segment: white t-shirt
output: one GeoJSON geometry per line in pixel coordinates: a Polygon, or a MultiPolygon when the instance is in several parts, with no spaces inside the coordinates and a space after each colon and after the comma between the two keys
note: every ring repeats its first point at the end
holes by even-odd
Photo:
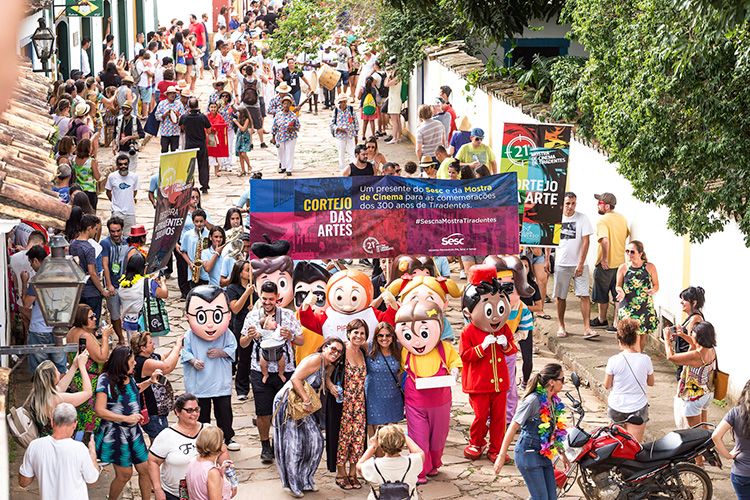
{"type": "Polygon", "coordinates": [[[230,52],[225,56],[220,56],[219,68],[219,75],[223,75],[228,78],[232,76],[235,66],[235,59],[230,52]]]}
{"type": "Polygon", "coordinates": [[[137,57],[140,52],[140,50],[143,50],[144,48],[143,44],[136,42],[134,45],[134,57],[137,57]]]}
{"type": "Polygon", "coordinates": [[[116,171],[109,175],[106,182],[105,189],[111,191],[112,195],[111,208],[112,212],[121,212],[128,215],[135,215],[135,196],[134,192],[139,189],[139,177],[135,174],[130,172],[127,176],[122,176],[116,171]]]}
{"type": "Polygon", "coordinates": [[[26,255],[28,251],[24,250],[13,254],[10,259],[10,265],[11,271],[15,277],[17,288],[17,295],[20,300],[22,294],[21,283],[21,272],[26,270],[29,274],[29,279],[35,276],[35,272],[31,266],[26,255]]]}
{"type": "Polygon", "coordinates": [[[148,71],[149,72],[153,72],[153,66],[150,62],[146,63],[143,59],[137,61],[136,66],[137,69],[140,74],[140,78],[137,86],[144,87],[150,86],[148,71]]]}
{"type": "Polygon", "coordinates": [[[167,57],[172,58],[172,51],[169,49],[161,49],[156,52],[156,56],[158,60],[160,65],[163,64],[163,59],[167,57]]]}
{"type": "Polygon", "coordinates": [[[70,438],[58,440],[49,435],[32,441],[25,453],[19,473],[26,477],[37,477],[42,500],[88,500],[87,483],[95,483],[99,477],[99,471],[94,465],[85,445],[70,438]]]}
{"type": "MultiPolygon", "coordinates": [[[[372,485],[376,488],[383,483],[382,475],[388,481],[394,482],[403,480],[410,487],[410,498],[417,498],[416,487],[418,476],[422,469],[423,463],[421,456],[417,454],[409,454],[408,456],[372,458],[369,459],[362,464],[362,476],[372,485]],[[374,461],[377,460],[377,465],[380,475],[375,468],[374,461]]],[[[368,498],[368,500],[377,500],[371,488],[368,498]]]]}
{"type": "Polygon", "coordinates": [[[586,215],[575,211],[573,217],[567,217],[563,214],[560,236],[560,242],[555,255],[555,261],[557,266],[567,266],[576,267],[579,262],[583,236],[588,236],[595,233],[594,229],[586,215]]]}
{"type": "Polygon", "coordinates": [[[349,60],[352,56],[351,51],[348,47],[344,46],[339,48],[336,52],[336,56],[338,61],[337,70],[345,71],[349,71],[349,60]]]}
{"type": "Polygon", "coordinates": [[[609,407],[616,411],[623,413],[636,412],[648,403],[645,392],[647,385],[647,377],[654,373],[652,363],[648,355],[641,353],[630,353],[622,352],[609,358],[606,366],[605,373],[613,376],[613,385],[608,400],[609,407]]]}
{"type": "MultiPolygon", "coordinates": [[[[160,433],[153,442],[150,449],[150,453],[164,461],[160,467],[160,477],[163,490],[175,496],[179,496],[179,481],[185,477],[188,464],[194,457],[199,455],[195,444],[197,436],[191,438],[170,427],[160,433]]],[[[202,424],[202,428],[211,424],[202,424]]]]}

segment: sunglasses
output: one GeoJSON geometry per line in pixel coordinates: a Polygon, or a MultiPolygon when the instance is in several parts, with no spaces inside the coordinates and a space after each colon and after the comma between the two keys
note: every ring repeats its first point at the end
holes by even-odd
{"type": "Polygon", "coordinates": [[[196,413],[200,412],[200,407],[196,407],[194,408],[182,408],[184,409],[180,411],[182,411],[189,414],[196,413]]]}
{"type": "Polygon", "coordinates": [[[639,253],[635,250],[631,250],[627,249],[625,251],[626,254],[634,254],[639,253]]]}
{"type": "Polygon", "coordinates": [[[561,382],[563,385],[565,382],[565,377],[560,377],[562,378],[557,378],[553,379],[553,380],[561,382]]]}
{"type": "Polygon", "coordinates": [[[390,334],[378,334],[377,337],[378,339],[383,338],[392,338],[392,335],[390,334]]]}
{"type": "Polygon", "coordinates": [[[95,314],[91,314],[87,317],[90,319],[96,319],[96,315],[95,314]]]}
{"type": "Polygon", "coordinates": [[[339,354],[343,351],[342,350],[338,348],[333,346],[329,346],[330,351],[335,354],[339,354]]]}
{"type": "Polygon", "coordinates": [[[127,163],[117,163],[117,166],[121,168],[126,168],[126,170],[129,166],[129,164],[127,163]]]}

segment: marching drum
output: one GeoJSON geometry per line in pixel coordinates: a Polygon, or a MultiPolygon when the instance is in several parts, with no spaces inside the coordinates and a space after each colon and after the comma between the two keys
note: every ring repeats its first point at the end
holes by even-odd
{"type": "Polygon", "coordinates": [[[283,349],[286,341],[269,338],[262,341],[261,342],[260,346],[262,350],[262,355],[265,360],[269,362],[278,362],[283,356],[283,349]]]}
{"type": "Polygon", "coordinates": [[[320,85],[324,87],[330,91],[334,89],[339,81],[342,74],[325,63],[318,71],[317,76],[317,80],[320,85]]]}
{"type": "Polygon", "coordinates": [[[301,90],[303,94],[313,93],[317,92],[319,87],[318,76],[315,71],[303,71],[304,75],[307,80],[310,84],[310,86],[307,85],[303,79],[301,82],[301,90]]]}

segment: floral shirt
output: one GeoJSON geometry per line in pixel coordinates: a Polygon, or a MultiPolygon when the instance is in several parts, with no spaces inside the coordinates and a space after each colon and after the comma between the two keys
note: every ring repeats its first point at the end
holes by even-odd
{"type": "Polygon", "coordinates": [[[343,112],[340,108],[336,107],[332,115],[331,126],[331,130],[335,138],[339,139],[354,138],[356,139],[359,128],[358,122],[355,114],[354,114],[352,106],[347,106],[343,112]],[[344,132],[336,130],[338,128],[343,128],[344,132]]]}
{"type": "Polygon", "coordinates": [[[174,136],[180,135],[180,129],[178,124],[170,120],[168,116],[169,112],[173,109],[177,114],[179,122],[179,117],[186,112],[186,109],[178,99],[171,103],[167,100],[164,100],[159,102],[159,103],[155,110],[155,118],[160,121],[159,131],[159,135],[163,137],[174,136]]]}
{"type": "Polygon", "coordinates": [[[281,100],[281,96],[277,93],[269,102],[267,108],[267,114],[273,116],[277,113],[282,110],[281,100]]]}
{"type": "Polygon", "coordinates": [[[274,118],[272,128],[272,134],[275,136],[277,143],[287,142],[297,138],[297,131],[290,131],[286,128],[291,124],[294,124],[299,130],[300,126],[300,122],[296,115],[292,111],[286,112],[280,111],[274,115],[274,118]]]}

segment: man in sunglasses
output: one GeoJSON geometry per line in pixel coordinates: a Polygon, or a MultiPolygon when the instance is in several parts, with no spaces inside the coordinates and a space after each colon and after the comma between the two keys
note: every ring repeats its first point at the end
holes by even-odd
{"type": "Polygon", "coordinates": [[[485,133],[483,129],[476,127],[471,129],[470,134],[470,143],[462,145],[456,156],[462,165],[470,165],[474,170],[483,164],[487,166],[492,174],[497,174],[497,167],[496,156],[490,147],[484,143],[485,139],[485,133]]]}
{"type": "Polygon", "coordinates": [[[598,212],[602,217],[597,221],[596,230],[596,236],[599,243],[597,253],[596,265],[593,275],[594,282],[591,300],[599,305],[598,317],[590,321],[590,327],[606,327],[606,331],[610,333],[616,333],[616,324],[617,314],[615,313],[612,326],[608,325],[607,314],[610,297],[614,303],[614,311],[618,308],[616,285],[618,267],[625,262],[625,249],[627,240],[630,234],[627,221],[624,216],[614,211],[617,200],[614,194],[610,193],[595,194],[595,198],[598,202],[598,212]]]}
{"type": "Polygon", "coordinates": [[[274,281],[264,281],[260,288],[260,296],[261,308],[254,308],[247,316],[240,335],[239,343],[242,348],[251,347],[250,366],[250,382],[254,396],[257,424],[262,446],[261,459],[264,464],[272,462],[274,454],[269,435],[273,410],[274,397],[292,375],[295,369],[295,361],[293,345],[300,346],[304,344],[301,326],[294,312],[288,309],[277,307],[279,292],[277,285],[274,281]],[[268,376],[264,376],[261,370],[261,356],[266,360],[268,376]],[[277,360],[281,357],[284,361],[285,369],[284,373],[279,373],[279,364],[277,360]],[[274,337],[280,337],[282,342],[274,342],[274,337]]]}
{"type": "Polygon", "coordinates": [[[133,117],[132,111],[133,106],[131,101],[125,101],[121,106],[121,110],[116,120],[113,135],[113,155],[120,153],[128,154],[129,160],[129,170],[135,173],[138,163],[138,155],[139,145],[138,141],[145,137],[145,132],[139,120],[133,117]]]}
{"type": "Polygon", "coordinates": [[[124,234],[129,234],[131,228],[136,222],[135,200],[139,186],[139,180],[138,175],[129,171],[130,160],[127,154],[122,153],[116,157],[116,164],[117,170],[109,174],[107,178],[105,188],[107,197],[111,202],[111,217],[118,217],[123,220],[124,224],[122,228],[124,234]]]}

